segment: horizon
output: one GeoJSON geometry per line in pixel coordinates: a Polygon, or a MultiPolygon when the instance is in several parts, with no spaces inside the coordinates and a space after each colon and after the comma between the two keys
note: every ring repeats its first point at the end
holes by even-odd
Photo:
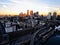
{"type": "Polygon", "coordinates": [[[57,12],[57,15],[60,15],[60,0],[0,0],[0,15],[18,15],[20,12],[27,13],[27,10],[33,10],[34,12],[39,11],[40,16],[42,14],[45,15],[43,14],[47,15],[48,13],[49,12],[54,13],[52,12],[57,12]]]}

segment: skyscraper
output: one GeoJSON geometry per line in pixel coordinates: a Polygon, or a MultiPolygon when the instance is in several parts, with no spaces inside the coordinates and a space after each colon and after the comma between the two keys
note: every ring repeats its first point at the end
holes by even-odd
{"type": "Polygon", "coordinates": [[[51,12],[49,12],[47,16],[47,19],[50,20],[51,18],[51,12]]]}
{"type": "Polygon", "coordinates": [[[53,14],[53,20],[57,19],[56,18],[57,13],[55,11],[53,14]]]}
{"type": "Polygon", "coordinates": [[[39,12],[37,10],[36,15],[39,15],[39,12]]]}
{"type": "Polygon", "coordinates": [[[33,10],[30,10],[30,15],[33,15],[33,10]]]}
{"type": "Polygon", "coordinates": [[[37,11],[35,14],[35,16],[39,17],[37,16],[39,16],[39,12],[37,11]]]}
{"type": "Polygon", "coordinates": [[[29,10],[27,10],[27,15],[29,15],[29,10]]]}
{"type": "Polygon", "coordinates": [[[23,17],[23,12],[19,13],[19,16],[22,17],[23,17]]]}

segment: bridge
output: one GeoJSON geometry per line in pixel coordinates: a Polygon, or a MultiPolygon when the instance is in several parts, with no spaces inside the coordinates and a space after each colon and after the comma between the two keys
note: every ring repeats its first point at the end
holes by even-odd
{"type": "MultiPolygon", "coordinates": [[[[36,43],[38,40],[42,43],[43,43],[57,31],[52,27],[50,26],[52,25],[48,24],[46,25],[41,26],[39,25],[37,26],[28,30],[23,30],[9,33],[5,33],[1,35],[0,33],[0,39],[3,39],[0,41],[0,45],[23,45],[21,44],[25,45],[27,44],[30,45],[35,45],[35,41],[36,43]],[[5,38],[6,38],[6,39],[5,40],[5,38]]],[[[50,22],[51,22],[51,20],[47,21],[50,22]]],[[[55,23],[58,22],[59,23],[57,20],[55,23]]],[[[52,20],[52,22],[53,22],[53,21],[52,20]]]]}

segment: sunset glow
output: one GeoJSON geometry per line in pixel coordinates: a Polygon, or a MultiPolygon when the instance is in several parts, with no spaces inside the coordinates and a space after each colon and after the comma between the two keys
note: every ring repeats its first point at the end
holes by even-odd
{"type": "Polygon", "coordinates": [[[39,14],[47,14],[48,12],[52,12],[56,11],[59,15],[60,13],[60,0],[0,0],[0,15],[7,15],[5,14],[17,15],[21,12],[27,13],[25,12],[28,10],[33,10],[34,12],[39,11],[39,14]]]}

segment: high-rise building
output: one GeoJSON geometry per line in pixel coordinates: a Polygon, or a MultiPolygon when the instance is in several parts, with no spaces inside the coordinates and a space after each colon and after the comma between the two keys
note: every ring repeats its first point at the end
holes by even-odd
{"type": "Polygon", "coordinates": [[[26,13],[23,13],[24,18],[26,15],[26,13]]]}
{"type": "Polygon", "coordinates": [[[19,13],[19,16],[22,17],[23,17],[23,12],[19,13]]]}
{"type": "Polygon", "coordinates": [[[41,20],[43,20],[43,14],[40,16],[41,20]]]}
{"type": "Polygon", "coordinates": [[[30,10],[30,15],[33,15],[33,10],[30,10]]]}
{"type": "Polygon", "coordinates": [[[50,20],[51,18],[51,12],[49,12],[47,16],[47,19],[50,20]]]}
{"type": "Polygon", "coordinates": [[[29,15],[29,10],[27,10],[27,15],[29,15]]]}
{"type": "Polygon", "coordinates": [[[38,17],[39,16],[39,12],[38,11],[34,14],[38,17]]]}
{"type": "Polygon", "coordinates": [[[39,12],[37,10],[36,15],[39,15],[39,12]]]}
{"type": "Polygon", "coordinates": [[[53,14],[53,20],[57,19],[56,18],[57,13],[55,11],[53,14]]]}

